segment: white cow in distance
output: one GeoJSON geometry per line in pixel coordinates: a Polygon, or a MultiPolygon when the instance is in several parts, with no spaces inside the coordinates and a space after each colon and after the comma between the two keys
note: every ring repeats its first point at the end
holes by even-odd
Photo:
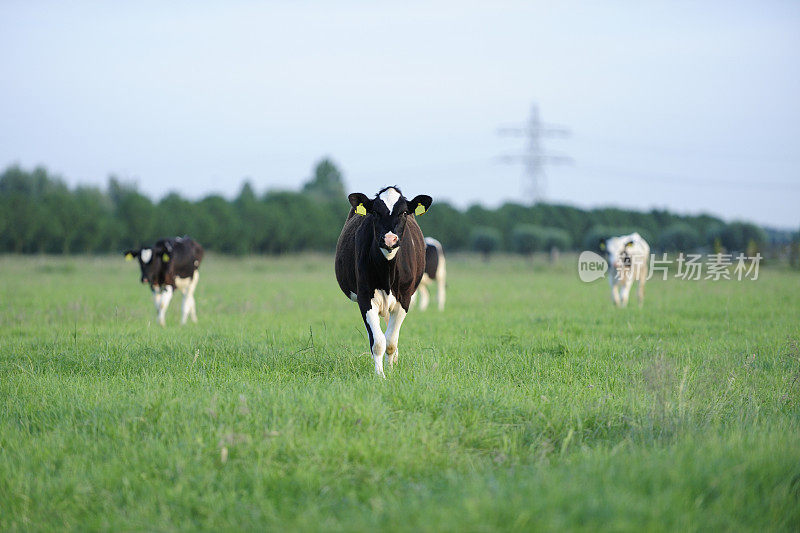
{"type": "Polygon", "coordinates": [[[612,237],[601,241],[600,248],[605,254],[609,267],[609,279],[611,287],[612,299],[615,305],[619,307],[626,307],[631,289],[634,282],[638,281],[638,300],[640,308],[644,301],[644,288],[648,272],[648,262],[650,255],[650,248],[648,244],[637,232],[627,235],[612,237]]]}

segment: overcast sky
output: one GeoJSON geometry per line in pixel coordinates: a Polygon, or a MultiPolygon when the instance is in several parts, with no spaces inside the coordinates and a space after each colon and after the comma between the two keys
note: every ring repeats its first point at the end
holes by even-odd
{"type": "Polygon", "coordinates": [[[385,184],[399,184],[409,197],[423,192],[463,207],[476,201],[492,207],[506,200],[525,201],[521,166],[499,163],[496,156],[523,151],[524,140],[497,136],[499,126],[524,122],[535,101],[544,120],[570,127],[572,137],[546,141],[547,149],[571,155],[575,164],[548,168],[547,199],[582,206],[664,207],[683,213],[709,212],[730,219],[743,218],[775,226],[797,228],[800,218],[800,1],[684,2],[308,2],[47,2],[3,0],[0,8],[0,165],[46,166],[72,184],[106,184],[109,173],[137,182],[141,190],[157,199],[173,189],[193,199],[216,191],[232,197],[247,177],[260,193],[272,188],[296,188],[309,177],[315,161],[327,154],[343,169],[349,190],[372,194],[385,184]]]}

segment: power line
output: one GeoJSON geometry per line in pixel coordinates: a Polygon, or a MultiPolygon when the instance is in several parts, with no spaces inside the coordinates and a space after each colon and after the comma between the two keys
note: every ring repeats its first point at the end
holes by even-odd
{"type": "Polygon", "coordinates": [[[534,202],[544,201],[546,194],[546,177],[545,166],[549,164],[569,164],[573,162],[572,158],[562,154],[545,153],[542,142],[544,138],[566,138],[572,134],[566,127],[559,125],[544,123],[540,120],[538,106],[533,103],[527,124],[523,126],[505,126],[498,128],[498,134],[502,136],[522,137],[527,139],[527,143],[525,153],[499,156],[498,160],[505,163],[523,163],[524,167],[525,193],[529,195],[534,202]]]}

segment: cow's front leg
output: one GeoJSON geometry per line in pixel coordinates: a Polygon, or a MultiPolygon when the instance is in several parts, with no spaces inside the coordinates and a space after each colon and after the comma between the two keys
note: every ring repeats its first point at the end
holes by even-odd
{"type": "Polygon", "coordinates": [[[446,287],[445,276],[446,275],[442,274],[437,281],[437,291],[438,311],[444,311],[446,296],[445,291],[446,287]]]}
{"type": "Polygon", "coordinates": [[[181,325],[185,325],[190,314],[193,304],[193,296],[187,292],[184,292],[183,297],[181,309],[181,325]]]}
{"type": "Polygon", "coordinates": [[[377,306],[370,301],[365,304],[360,304],[363,319],[368,333],[371,351],[374,362],[376,372],[380,377],[385,378],[383,366],[384,354],[386,350],[386,338],[381,329],[380,322],[379,310],[377,306]]]}
{"type": "Polygon", "coordinates": [[[621,302],[620,299],[619,288],[617,284],[612,281],[611,287],[612,299],[613,303],[618,307],[619,307],[621,302]]]}
{"type": "Polygon", "coordinates": [[[407,313],[398,300],[390,310],[386,334],[387,341],[386,350],[388,357],[390,367],[394,366],[398,359],[398,348],[399,334],[402,323],[407,313]]]}
{"type": "Polygon", "coordinates": [[[158,318],[158,316],[160,311],[162,295],[161,294],[161,287],[155,287],[151,289],[153,295],[155,311],[158,318]]]}
{"type": "Polygon", "coordinates": [[[199,271],[195,270],[193,274],[193,279],[189,289],[190,304],[190,313],[191,319],[195,324],[198,321],[196,311],[196,302],[194,297],[194,293],[197,285],[199,281],[199,271]]]}
{"type": "Polygon", "coordinates": [[[158,309],[158,321],[160,325],[165,326],[165,321],[166,311],[172,298],[173,292],[172,286],[166,285],[162,291],[158,309]]]}
{"type": "Polygon", "coordinates": [[[418,292],[420,295],[420,305],[419,307],[421,311],[425,311],[429,304],[430,297],[428,289],[426,284],[421,283],[418,288],[418,292]]]}
{"type": "Polygon", "coordinates": [[[194,294],[195,288],[199,279],[199,272],[195,270],[191,282],[182,290],[183,294],[181,324],[186,324],[188,316],[191,316],[193,322],[197,323],[194,294]]]}
{"type": "Polygon", "coordinates": [[[192,321],[195,323],[197,322],[196,309],[196,304],[195,299],[192,293],[188,291],[188,293],[184,295],[182,305],[182,313],[181,324],[186,324],[187,318],[191,317],[192,321]]]}
{"type": "Polygon", "coordinates": [[[626,307],[628,303],[630,291],[632,287],[632,280],[626,280],[624,283],[622,288],[620,292],[621,307],[626,307]]]}

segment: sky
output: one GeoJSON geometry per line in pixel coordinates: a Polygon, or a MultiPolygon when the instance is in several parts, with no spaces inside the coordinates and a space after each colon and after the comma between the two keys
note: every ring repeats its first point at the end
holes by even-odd
{"type": "Polygon", "coordinates": [[[535,103],[543,120],[568,127],[571,136],[543,140],[547,151],[570,156],[572,163],[547,167],[546,201],[588,207],[664,208],[686,214],[702,212],[784,228],[800,227],[800,1],[505,2],[232,1],[220,2],[59,2],[3,0],[0,13],[0,165],[45,166],[72,184],[106,185],[110,174],[135,183],[155,200],[174,190],[193,200],[215,192],[232,198],[248,179],[258,191],[296,189],[309,178],[316,162],[327,155],[342,169],[349,192],[373,194],[384,185],[399,185],[408,197],[425,193],[463,208],[477,202],[492,208],[506,201],[529,202],[522,165],[504,163],[499,156],[524,153],[525,139],[497,135],[500,127],[524,123],[535,103]]]}

